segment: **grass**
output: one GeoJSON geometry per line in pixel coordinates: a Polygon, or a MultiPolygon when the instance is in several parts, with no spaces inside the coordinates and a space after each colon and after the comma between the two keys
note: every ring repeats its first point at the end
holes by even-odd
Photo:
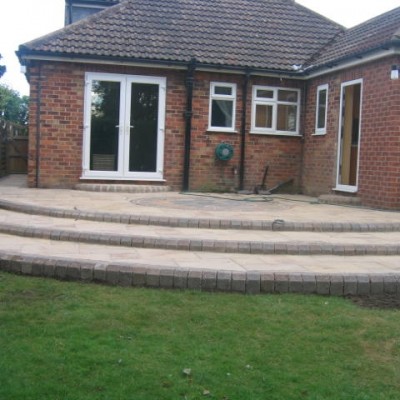
{"type": "Polygon", "coordinates": [[[125,399],[144,400],[177,399],[262,400],[337,399],[368,400],[400,398],[400,311],[361,309],[345,299],[295,295],[249,296],[229,294],[132,289],[63,282],[0,273],[0,399],[102,400],[125,399]]]}

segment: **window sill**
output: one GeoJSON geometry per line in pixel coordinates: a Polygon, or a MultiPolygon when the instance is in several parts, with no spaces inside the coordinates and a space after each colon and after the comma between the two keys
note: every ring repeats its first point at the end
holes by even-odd
{"type": "Polygon", "coordinates": [[[275,132],[266,132],[250,131],[250,134],[265,136],[280,136],[291,137],[295,137],[300,138],[298,137],[303,137],[303,135],[296,133],[275,132]]]}
{"type": "Polygon", "coordinates": [[[326,132],[316,132],[311,135],[312,136],[326,136],[326,132]]]}
{"type": "Polygon", "coordinates": [[[224,130],[212,128],[208,128],[206,132],[207,133],[218,133],[237,134],[238,132],[239,131],[233,130],[224,130]]]}
{"type": "Polygon", "coordinates": [[[358,192],[358,187],[356,186],[349,186],[343,185],[339,185],[332,189],[332,190],[336,192],[356,193],[358,192]]]}

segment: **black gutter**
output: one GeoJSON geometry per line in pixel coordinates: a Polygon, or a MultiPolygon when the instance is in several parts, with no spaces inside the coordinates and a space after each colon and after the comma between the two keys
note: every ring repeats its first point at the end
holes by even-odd
{"type": "Polygon", "coordinates": [[[187,91],[187,101],[185,115],[185,132],[184,155],[183,185],[183,191],[189,191],[190,161],[191,134],[192,124],[192,110],[194,78],[194,74],[196,67],[196,59],[193,57],[187,67],[187,73],[185,83],[187,91]]]}
{"type": "MultiPolygon", "coordinates": [[[[65,58],[67,63],[69,61],[84,63],[90,61],[96,61],[100,62],[105,61],[113,62],[119,65],[125,65],[131,63],[143,64],[170,67],[181,67],[186,69],[188,65],[188,61],[167,60],[137,58],[131,57],[127,58],[108,56],[84,55],[63,53],[59,52],[35,51],[29,50],[22,44],[16,54],[23,66],[24,64],[22,58],[39,57],[50,57],[43,60],[50,61],[63,62],[63,60],[53,60],[50,58],[65,58]]],[[[203,63],[196,61],[196,69],[211,69],[217,72],[223,70],[235,72],[242,74],[250,67],[244,66],[238,66],[221,64],[203,63]]],[[[253,74],[258,73],[270,74],[276,76],[281,76],[295,78],[306,76],[306,73],[302,71],[286,70],[279,69],[257,68],[252,67],[251,70],[253,74]]]]}
{"type": "Polygon", "coordinates": [[[242,93],[242,106],[241,129],[241,151],[240,155],[239,180],[239,191],[244,189],[245,165],[245,158],[246,134],[247,98],[248,87],[250,76],[250,70],[247,70],[243,80],[242,93]]]}
{"type": "MultiPolygon", "coordinates": [[[[130,57],[124,58],[120,57],[77,54],[71,54],[63,52],[36,51],[28,48],[24,45],[20,45],[16,54],[21,64],[24,66],[23,57],[29,58],[33,56],[36,57],[64,58],[84,63],[86,61],[108,61],[118,63],[123,66],[128,63],[149,64],[153,64],[158,66],[181,67],[187,68],[188,61],[168,60],[164,60],[148,58],[149,59],[130,57]]],[[[296,70],[289,70],[266,68],[259,68],[251,67],[252,74],[262,73],[293,78],[299,78],[303,77],[307,78],[313,72],[318,71],[324,68],[334,68],[337,64],[345,62],[355,58],[362,58],[362,57],[380,50],[387,50],[391,47],[400,47],[400,39],[392,39],[376,47],[346,56],[338,58],[317,66],[310,65],[304,69],[296,70]]],[[[196,61],[196,69],[209,68],[217,71],[220,70],[235,71],[242,74],[249,66],[238,66],[221,64],[203,63],[196,61]]],[[[50,59],[47,61],[53,61],[50,59]]]]}
{"type": "Polygon", "coordinates": [[[40,130],[41,124],[40,125],[41,110],[41,102],[42,82],[41,84],[42,78],[42,66],[40,62],[38,62],[38,78],[37,87],[36,110],[36,188],[40,188],[40,156],[41,134],[40,130]]]}

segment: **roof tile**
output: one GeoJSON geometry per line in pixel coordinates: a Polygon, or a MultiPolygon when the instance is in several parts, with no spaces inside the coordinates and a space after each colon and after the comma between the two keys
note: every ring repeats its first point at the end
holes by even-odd
{"type": "Polygon", "coordinates": [[[354,27],[337,36],[336,39],[311,61],[312,65],[319,66],[332,64],[351,56],[356,56],[371,50],[375,50],[394,43],[400,39],[400,6],[390,11],[354,27]]]}
{"type": "Polygon", "coordinates": [[[199,63],[206,64],[278,70],[292,70],[292,65],[303,65],[339,33],[344,30],[341,26],[289,0],[122,0],[120,4],[116,5],[51,34],[20,46],[20,53],[29,54],[44,54],[84,56],[94,57],[99,56],[115,59],[141,59],[182,62],[187,62],[194,56],[199,63]]]}

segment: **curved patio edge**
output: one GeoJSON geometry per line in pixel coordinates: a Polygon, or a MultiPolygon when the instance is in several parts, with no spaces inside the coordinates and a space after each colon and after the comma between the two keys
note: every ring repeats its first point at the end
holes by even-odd
{"type": "Polygon", "coordinates": [[[256,230],[281,231],[326,232],[396,232],[400,231],[400,222],[367,223],[345,222],[292,222],[281,219],[271,220],[239,220],[235,219],[191,218],[168,217],[148,215],[109,213],[97,211],[93,212],[75,209],[65,209],[34,205],[0,199],[0,209],[16,212],[34,215],[41,215],[51,217],[93,221],[127,224],[135,224],[186,228],[217,229],[256,230]]]}
{"type": "Polygon", "coordinates": [[[47,257],[8,252],[0,252],[0,271],[29,276],[44,277],[62,280],[98,283],[126,287],[142,287],[166,289],[193,290],[238,293],[253,295],[290,293],[338,296],[400,295],[400,274],[340,274],[265,272],[248,271],[244,272],[192,269],[188,268],[174,268],[157,265],[151,265],[136,263],[112,263],[69,258],[47,257]]]}

